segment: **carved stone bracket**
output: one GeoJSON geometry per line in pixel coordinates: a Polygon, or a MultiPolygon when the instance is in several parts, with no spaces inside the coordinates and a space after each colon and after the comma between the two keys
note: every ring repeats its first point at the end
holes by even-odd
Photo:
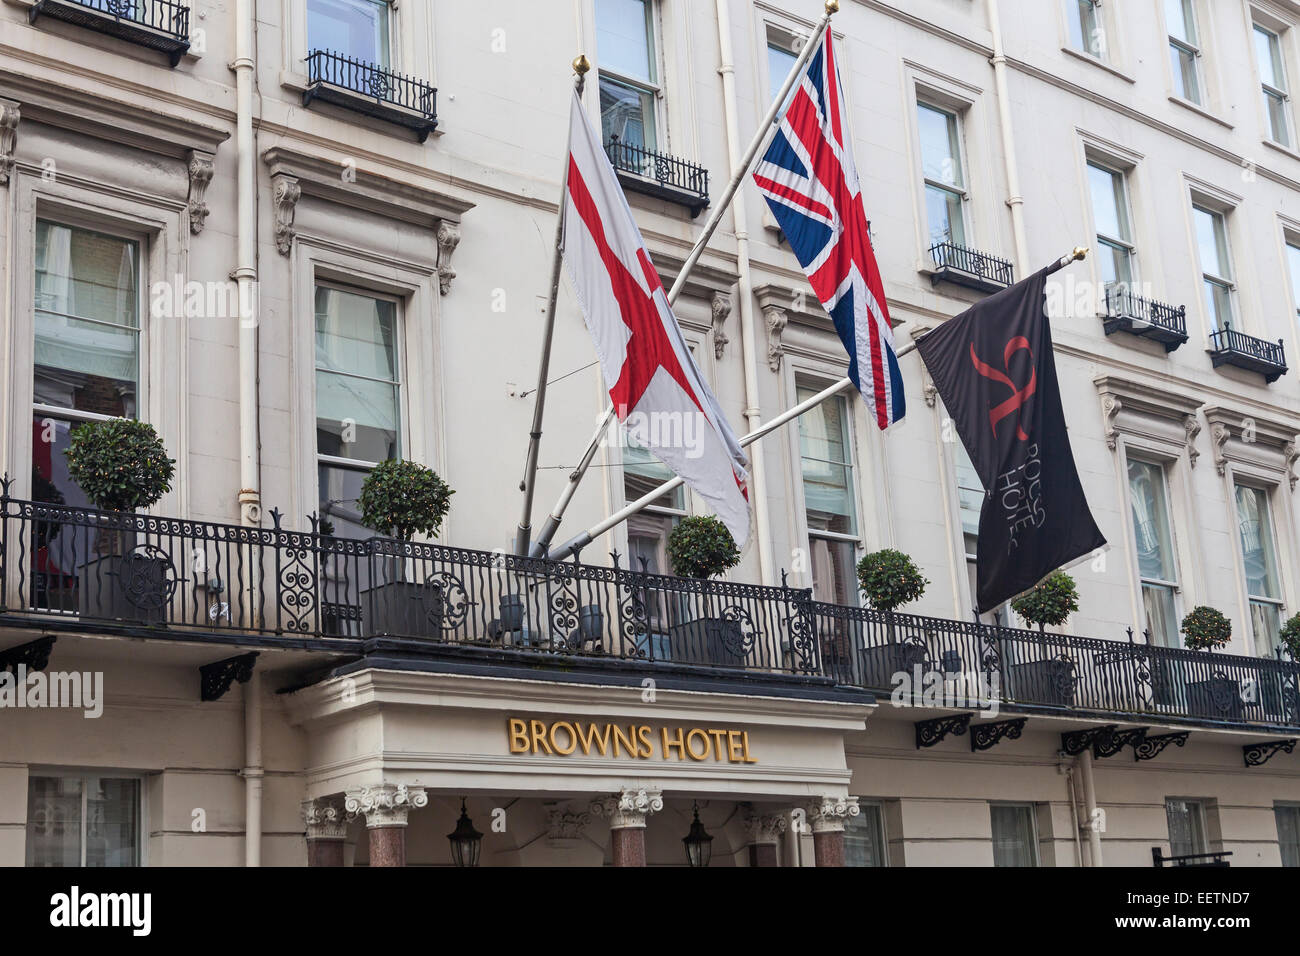
{"type": "Polygon", "coordinates": [[[407,826],[409,809],[418,809],[428,805],[428,794],[423,788],[411,787],[404,785],[382,784],[374,787],[366,787],[347,791],[344,805],[348,814],[365,814],[367,828],[399,826],[407,826]]]}
{"type": "Polygon", "coordinates": [[[923,399],[926,405],[932,409],[936,407],[938,395],[938,390],[927,368],[922,364],[922,389],[923,399]]]}
{"type": "Polygon", "coordinates": [[[294,223],[296,208],[302,194],[298,178],[284,174],[276,174],[271,177],[272,184],[275,222],[275,238],[277,250],[283,255],[289,256],[295,236],[294,223]]]}
{"type": "Polygon", "coordinates": [[[1022,717],[998,722],[974,724],[970,730],[971,746],[972,752],[989,750],[1005,739],[1016,739],[1020,737],[1028,718],[1022,717]]]}
{"type": "Polygon", "coordinates": [[[1293,753],[1297,743],[1297,739],[1287,739],[1247,745],[1243,746],[1243,752],[1244,762],[1247,767],[1261,766],[1279,752],[1293,753]]]}
{"type": "Polygon", "coordinates": [[[245,683],[251,678],[258,651],[245,654],[204,665],[199,668],[201,680],[201,701],[216,701],[227,693],[234,682],[245,683]]]}
{"type": "Polygon", "coordinates": [[[747,842],[753,844],[776,844],[789,827],[789,820],[785,814],[766,814],[758,812],[751,804],[745,808],[742,822],[747,838],[747,842]]]}
{"type": "Polygon", "coordinates": [[[721,359],[726,345],[730,341],[724,330],[724,325],[732,310],[732,299],[730,293],[714,292],[711,299],[712,319],[712,334],[716,359],[721,359]]]}
{"type": "Polygon", "coordinates": [[[444,296],[449,294],[452,280],[457,274],[450,264],[452,256],[461,240],[461,230],[458,223],[445,219],[439,221],[436,232],[436,237],[438,248],[438,269],[440,292],[444,296]]]}
{"type": "Polygon", "coordinates": [[[1122,399],[1114,395],[1106,395],[1102,402],[1105,440],[1107,448],[1113,451],[1117,448],[1118,436],[1118,430],[1116,426],[1116,420],[1124,405],[1122,399]]]}
{"type": "Polygon", "coordinates": [[[1202,429],[1198,416],[1194,413],[1184,416],[1184,427],[1186,438],[1186,445],[1190,466],[1194,468],[1201,452],[1196,448],[1195,442],[1202,429]]]}
{"type": "Polygon", "coordinates": [[[575,840],[581,837],[583,829],[591,822],[592,816],[590,810],[572,811],[558,803],[549,803],[545,805],[547,816],[547,838],[550,843],[575,840]]]}
{"type": "Polygon", "coordinates": [[[950,735],[960,736],[966,733],[974,713],[969,712],[961,714],[940,717],[915,723],[915,736],[917,749],[934,746],[950,735]]]}
{"type": "Polygon", "coordinates": [[[189,191],[188,208],[190,232],[197,235],[202,232],[209,210],[205,200],[206,191],[213,177],[214,171],[213,154],[197,150],[190,150],[188,156],[189,191]]]}
{"type": "Polygon", "coordinates": [[[857,796],[834,797],[825,796],[807,806],[808,818],[813,834],[843,832],[849,818],[857,816],[861,813],[857,796]]]}
{"type": "Polygon", "coordinates": [[[1300,477],[1295,473],[1294,468],[1297,459],[1300,459],[1300,447],[1295,440],[1287,443],[1283,448],[1283,452],[1285,463],[1285,473],[1291,490],[1294,490],[1300,477]]]}
{"type": "Polygon", "coordinates": [[[1099,737],[1112,734],[1118,729],[1118,725],[1107,725],[1070,732],[1061,734],[1062,750],[1067,756],[1077,756],[1092,747],[1094,743],[1099,737]]]}
{"type": "Polygon", "coordinates": [[[335,796],[302,802],[301,808],[306,828],[306,836],[307,840],[322,839],[345,839],[347,832],[348,816],[342,802],[335,796]]]}
{"type": "Polygon", "coordinates": [[[0,99],[0,185],[7,185],[10,181],[15,160],[14,156],[16,147],[17,130],[21,116],[18,103],[10,100],[0,99]]]}
{"type": "Polygon", "coordinates": [[[1137,750],[1145,739],[1149,728],[1133,728],[1125,731],[1111,731],[1104,734],[1100,734],[1094,739],[1092,747],[1095,758],[1100,759],[1111,757],[1118,753],[1126,746],[1132,746],[1137,750]]]}
{"type": "Polygon", "coordinates": [[[763,312],[767,333],[768,366],[772,372],[779,372],[785,352],[782,337],[789,320],[788,311],[774,306],[763,307],[763,312]]]}
{"type": "Polygon", "coordinates": [[[590,811],[593,815],[608,817],[611,829],[634,828],[644,828],[649,815],[662,810],[664,803],[661,792],[657,790],[639,789],[624,789],[620,794],[595,801],[590,805],[590,811]]]}
{"type": "Polygon", "coordinates": [[[1226,475],[1227,459],[1224,448],[1232,436],[1231,431],[1227,425],[1221,422],[1215,422],[1211,427],[1210,433],[1212,450],[1217,472],[1221,476],[1226,475]]]}
{"type": "Polygon", "coordinates": [[[1189,731],[1153,736],[1144,736],[1141,741],[1134,745],[1134,755],[1135,761],[1149,760],[1159,755],[1164,749],[1172,744],[1180,748],[1184,746],[1189,736],[1189,731]]]}
{"type": "Polygon", "coordinates": [[[0,672],[11,671],[17,674],[17,670],[20,665],[24,666],[29,673],[42,671],[47,667],[52,648],[56,640],[56,636],[46,636],[30,642],[12,647],[0,652],[0,672]]]}

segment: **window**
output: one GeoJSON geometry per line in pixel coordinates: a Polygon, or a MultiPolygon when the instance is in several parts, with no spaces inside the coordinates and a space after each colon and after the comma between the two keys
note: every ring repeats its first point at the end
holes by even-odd
{"type": "Polygon", "coordinates": [[[1270,516],[1268,492],[1261,488],[1236,485],[1235,494],[1238,528],[1245,569],[1246,585],[1256,652],[1261,657],[1273,657],[1277,646],[1282,608],[1273,533],[1270,516]]]}
{"type": "Polygon", "coordinates": [[[1283,867],[1300,867],[1300,804],[1276,804],[1275,815],[1282,863],[1283,867]]]}
{"type": "Polygon", "coordinates": [[[1179,798],[1166,798],[1166,810],[1171,856],[1199,855],[1209,852],[1206,834],[1205,809],[1203,801],[1179,798]]]}
{"type": "Polygon", "coordinates": [[[888,865],[882,804],[859,802],[860,812],[859,817],[851,817],[846,824],[845,839],[845,865],[852,867],[883,867],[888,865]]]}
{"type": "MultiPolygon", "coordinates": [[[[686,515],[685,488],[680,485],[628,520],[629,546],[629,568],[634,571],[643,571],[654,574],[668,574],[670,570],[667,554],[667,537],[680,518],[686,515]]],[[[674,473],[655,456],[627,435],[623,456],[624,484],[625,496],[628,502],[635,501],[673,477],[674,473]]]]}
{"type": "Polygon", "coordinates": [[[26,848],[26,865],[30,867],[128,867],[141,865],[141,782],[140,778],[63,775],[57,776],[34,776],[29,778],[26,848]]]}
{"type": "Polygon", "coordinates": [[[1100,0],[1066,0],[1067,9],[1066,13],[1070,47],[1098,58],[1105,58],[1106,47],[1104,30],[1101,23],[1100,9],[1100,0]]]}
{"type": "MultiPolygon", "coordinates": [[[[777,98],[797,59],[797,54],[791,45],[769,35],[767,48],[769,81],[769,104],[777,98]]],[[[794,94],[793,88],[787,98],[792,98],[794,94]]]]}
{"type": "Polygon", "coordinates": [[[927,219],[931,245],[945,242],[966,246],[966,229],[964,203],[967,196],[961,156],[959,120],[957,114],[918,102],[917,113],[925,192],[927,219]]]}
{"type": "MultiPolygon", "coordinates": [[[[814,595],[816,600],[844,605],[858,604],[855,568],[856,549],[858,544],[849,411],[846,397],[839,395],[826,400],[799,418],[801,469],[808,529],[814,595]]],[[[797,401],[801,402],[816,394],[817,388],[798,386],[797,401]]]]}
{"type": "Polygon", "coordinates": [[[1108,287],[1118,284],[1128,287],[1135,279],[1135,250],[1132,239],[1125,173],[1089,160],[1087,167],[1094,222],[1097,233],[1100,266],[1103,282],[1108,287]]]}
{"type": "Polygon", "coordinates": [[[401,456],[400,367],[397,306],[393,300],[318,284],[315,293],[317,442],[319,483],[319,515],[338,537],[366,537],[373,534],[361,525],[357,501],[366,474],[377,462],[401,456]]]}
{"type": "Polygon", "coordinates": [[[614,139],[625,145],[653,151],[657,149],[656,99],[659,92],[656,61],[653,0],[596,0],[596,27],[600,74],[600,101],[603,140],[607,143],[614,139]]]}
{"type": "Polygon", "coordinates": [[[1172,540],[1165,468],[1158,464],[1131,459],[1128,463],[1129,490],[1137,556],[1138,571],[1146,626],[1152,643],[1166,647],[1180,647],[1179,624],[1175,598],[1178,588],[1178,574],[1172,540]]]}
{"type": "Polygon", "coordinates": [[[990,804],[994,865],[998,867],[1035,867],[1039,865],[1037,831],[1034,806],[1030,804],[990,804]]]}
{"type": "Polygon", "coordinates": [[[1229,252],[1224,214],[1197,205],[1192,209],[1200,264],[1202,270],[1206,311],[1215,330],[1227,328],[1234,319],[1232,295],[1234,286],[1229,252]]]}
{"type": "MultiPolygon", "coordinates": [[[[958,440],[954,445],[956,479],[965,555],[971,598],[973,607],[977,590],[977,553],[980,516],[985,496],[985,490],[963,444],[958,440]]],[[[1006,603],[999,607],[980,616],[981,622],[1006,627],[1009,622],[1006,603]]]]}
{"type": "Polygon", "coordinates": [[[1288,241],[1286,245],[1286,253],[1292,293],[1293,297],[1294,315],[1298,326],[1300,326],[1300,245],[1295,241],[1288,241]]]}
{"type": "Polygon", "coordinates": [[[1283,146],[1290,146],[1291,142],[1287,82],[1279,35],[1257,24],[1253,27],[1257,61],[1271,140],[1283,146]]]}
{"type": "Polygon", "coordinates": [[[361,61],[383,67],[390,67],[389,3],[385,0],[307,0],[307,28],[309,49],[337,52],[361,61]]]}
{"type": "Polygon", "coordinates": [[[1169,39],[1169,45],[1175,95],[1198,105],[1203,103],[1199,60],[1201,53],[1199,45],[1194,8],[1194,0],[1166,0],[1166,16],[1169,39]]]}
{"type": "Polygon", "coordinates": [[[90,504],[68,474],[65,456],[72,428],[83,422],[118,417],[134,418],[138,415],[142,341],[140,318],[140,246],[139,242],[77,227],[38,219],[36,226],[34,327],[33,458],[32,493],[35,500],[84,507],[90,504]]]}

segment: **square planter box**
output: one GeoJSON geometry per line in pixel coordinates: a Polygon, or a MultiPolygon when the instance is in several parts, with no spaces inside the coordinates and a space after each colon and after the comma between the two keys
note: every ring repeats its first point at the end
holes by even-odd
{"type": "Polygon", "coordinates": [[[1189,706],[1190,713],[1195,716],[1213,719],[1242,719],[1244,707],[1238,682],[1230,678],[1214,678],[1209,680],[1192,682],[1187,685],[1189,706]]]}
{"type": "Polygon", "coordinates": [[[1046,659],[1011,666],[1007,668],[1010,686],[1008,690],[1013,699],[1023,702],[1067,706],[1074,704],[1075,690],[1073,662],[1059,659],[1046,659]]]}
{"type": "Polygon", "coordinates": [[[171,563],[165,559],[129,552],[124,555],[108,555],[89,561],[78,568],[78,610],[81,617],[151,624],[166,624],[171,590],[168,578],[171,563]]]}
{"type": "Polygon", "coordinates": [[[742,667],[746,664],[740,623],[723,618],[702,618],[670,627],[669,638],[672,662],[742,667]]]}
{"type": "Polygon", "coordinates": [[[905,672],[911,680],[916,664],[924,667],[927,653],[925,648],[917,644],[909,643],[891,643],[882,645],[862,648],[859,651],[864,686],[870,689],[881,690],[891,690],[894,686],[894,675],[905,672]]]}
{"type": "Polygon", "coordinates": [[[435,586],[414,582],[391,582],[362,591],[362,613],[369,616],[368,626],[363,629],[369,635],[388,635],[406,637],[440,638],[442,634],[443,602],[441,589],[435,586]]]}

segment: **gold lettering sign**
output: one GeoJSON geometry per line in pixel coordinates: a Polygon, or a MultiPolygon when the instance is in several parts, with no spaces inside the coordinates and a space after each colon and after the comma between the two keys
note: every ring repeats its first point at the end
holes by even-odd
{"type": "Polygon", "coordinates": [[[735,764],[755,764],[759,761],[750,754],[748,731],[718,728],[684,727],[662,727],[656,735],[650,725],[634,724],[593,723],[569,720],[545,721],[512,717],[507,719],[507,734],[510,754],[569,756],[574,755],[637,759],[657,758],[687,762],[725,762],[735,764]]]}

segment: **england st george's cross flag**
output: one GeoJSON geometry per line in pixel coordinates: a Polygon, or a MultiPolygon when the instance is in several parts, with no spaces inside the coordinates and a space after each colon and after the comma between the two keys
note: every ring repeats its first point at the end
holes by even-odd
{"type": "Polygon", "coordinates": [[[567,191],[563,237],[563,258],[595,347],[614,408],[628,435],[662,461],[709,504],[742,549],[748,541],[750,525],[746,456],[690,353],[615,174],[576,93],[572,103],[567,191]]]}
{"type": "Polygon", "coordinates": [[[753,175],[817,296],[826,309],[849,356],[848,375],[872,411],[881,430],[904,417],[906,401],[881,279],[873,252],[846,121],[846,110],[829,29],[818,50],[810,59],[772,141],[753,175]]]}

